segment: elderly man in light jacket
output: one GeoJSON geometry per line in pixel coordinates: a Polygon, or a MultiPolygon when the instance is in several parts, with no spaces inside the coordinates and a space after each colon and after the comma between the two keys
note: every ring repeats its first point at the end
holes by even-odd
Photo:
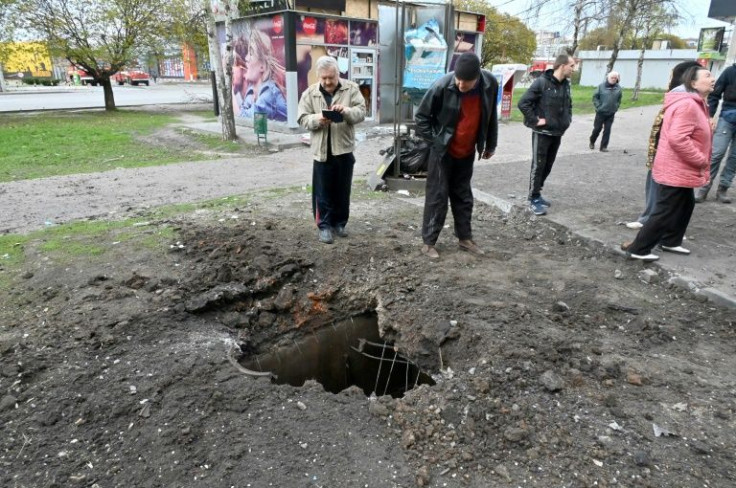
{"type": "Polygon", "coordinates": [[[299,103],[298,122],[304,128],[310,131],[313,157],[312,204],[314,217],[318,227],[318,237],[321,242],[329,244],[333,243],[333,232],[340,237],[348,237],[345,228],[349,215],[350,195],[354,162],[355,131],[353,126],[365,120],[366,104],[357,84],[351,81],[339,78],[339,70],[336,60],[329,56],[321,56],[316,63],[316,72],[320,81],[312,85],[303,93],[299,103]]]}

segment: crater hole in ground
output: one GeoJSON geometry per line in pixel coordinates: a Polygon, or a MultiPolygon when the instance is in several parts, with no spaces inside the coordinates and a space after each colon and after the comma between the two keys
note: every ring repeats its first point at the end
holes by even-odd
{"type": "Polygon", "coordinates": [[[282,345],[248,359],[244,367],[256,371],[274,373],[274,383],[302,386],[307,379],[315,379],[329,392],[337,393],[353,385],[361,388],[366,395],[389,395],[396,398],[420,384],[435,384],[433,380],[414,363],[399,353],[392,343],[383,340],[380,336],[376,313],[369,313],[355,316],[305,334],[300,338],[293,339],[291,344],[282,345]]]}

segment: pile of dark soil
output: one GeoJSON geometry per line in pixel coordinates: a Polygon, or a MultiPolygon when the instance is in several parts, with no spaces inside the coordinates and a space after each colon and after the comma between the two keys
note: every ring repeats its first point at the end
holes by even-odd
{"type": "MultiPolygon", "coordinates": [[[[64,262],[46,261],[32,245],[26,251],[27,265],[3,300],[0,333],[0,485],[11,487],[229,486],[252,487],[568,486],[729,487],[736,478],[734,313],[698,301],[688,291],[673,287],[657,268],[629,262],[597,244],[581,240],[564,229],[525,214],[507,216],[482,205],[475,209],[474,237],[489,253],[482,259],[458,250],[447,228],[438,247],[442,259],[433,263],[420,256],[420,208],[389,197],[359,196],[354,205],[349,237],[329,246],[318,243],[308,212],[308,194],[291,193],[253,200],[245,208],[200,212],[152,226],[175,226],[176,238],[158,251],[120,242],[114,255],[99,260],[64,262]],[[331,394],[313,379],[300,388],[253,376],[254,358],[274,353],[279,361],[309,369],[316,365],[303,359],[300,344],[344,323],[376,319],[386,355],[381,365],[410,364],[433,378],[402,394],[370,396],[358,385],[331,394]]],[[[360,364],[348,363],[349,378],[360,364]]],[[[348,354],[335,350],[338,363],[348,354]]]]}

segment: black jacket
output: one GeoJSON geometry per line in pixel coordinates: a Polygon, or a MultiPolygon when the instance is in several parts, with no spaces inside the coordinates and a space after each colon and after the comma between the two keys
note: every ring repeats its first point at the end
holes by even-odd
{"type": "Polygon", "coordinates": [[[518,106],[524,116],[524,124],[537,132],[550,135],[561,136],[571,124],[572,116],[572,103],[569,80],[558,81],[553,75],[553,70],[549,69],[533,83],[519,101],[518,106]],[[536,126],[540,118],[546,119],[546,125],[536,126]]]}
{"type": "MultiPolygon", "coordinates": [[[[435,81],[425,94],[415,114],[416,130],[417,136],[428,141],[440,156],[444,156],[454,133],[459,116],[459,111],[461,104],[461,94],[454,82],[454,71],[435,81]]],[[[494,75],[485,70],[481,70],[480,89],[482,104],[482,111],[481,122],[477,137],[476,145],[479,155],[485,151],[495,152],[498,132],[498,119],[496,107],[498,92],[498,83],[494,75]]]]}
{"type": "Polygon", "coordinates": [[[723,71],[717,80],[714,91],[708,97],[709,113],[712,118],[717,112],[719,102],[722,96],[723,100],[721,109],[721,113],[730,110],[736,110],[736,64],[734,64],[723,71]]]}

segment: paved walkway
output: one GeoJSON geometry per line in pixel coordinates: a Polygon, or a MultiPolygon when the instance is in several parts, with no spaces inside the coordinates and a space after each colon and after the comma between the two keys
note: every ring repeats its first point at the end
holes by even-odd
{"type": "MultiPolygon", "coordinates": [[[[103,173],[57,177],[0,184],[0,232],[25,232],[43,227],[46,221],[57,223],[92,216],[103,217],[157,205],[205,200],[260,189],[310,184],[311,162],[309,149],[300,142],[300,134],[278,134],[282,151],[251,159],[225,159],[137,169],[123,169],[103,173]]],[[[563,141],[557,161],[543,193],[554,204],[546,217],[584,236],[601,241],[613,249],[636,234],[621,224],[635,218],[643,207],[645,170],[644,163],[648,133],[658,107],[646,107],[619,112],[617,116],[608,153],[588,150],[588,136],[592,127],[593,115],[576,116],[563,141]]],[[[730,305],[736,304],[736,246],[735,241],[736,205],[724,205],[710,200],[697,206],[687,236],[687,245],[694,253],[687,257],[663,254],[658,266],[678,274],[693,288],[702,290],[730,305]]],[[[501,126],[497,154],[490,160],[477,162],[473,183],[479,199],[496,201],[502,206],[525,206],[528,184],[531,144],[530,131],[517,122],[501,126]]],[[[382,160],[377,151],[392,145],[392,137],[379,135],[385,128],[364,127],[361,131],[368,136],[356,149],[355,179],[366,179],[382,160]]],[[[245,141],[256,143],[252,129],[240,127],[239,134],[245,141]]],[[[221,132],[218,123],[205,126],[195,124],[194,128],[221,132]]]]}

